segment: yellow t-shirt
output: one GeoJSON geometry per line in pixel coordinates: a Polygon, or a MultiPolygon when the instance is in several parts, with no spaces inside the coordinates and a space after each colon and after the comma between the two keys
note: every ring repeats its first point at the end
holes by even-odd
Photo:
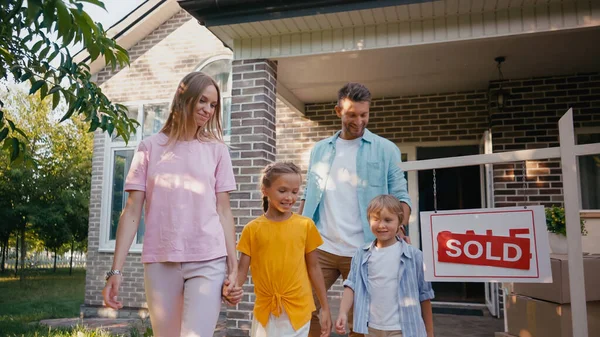
{"type": "Polygon", "coordinates": [[[250,266],[256,299],[254,309],[255,318],[265,327],[271,312],[278,318],[283,308],[289,317],[292,327],[297,330],[310,321],[312,312],[316,309],[313,299],[312,290],[304,255],[314,250],[323,243],[322,239],[313,221],[309,218],[294,213],[290,218],[284,221],[277,222],[269,220],[263,215],[247,224],[243,229],[237,249],[241,252],[251,257],[250,266]]]}

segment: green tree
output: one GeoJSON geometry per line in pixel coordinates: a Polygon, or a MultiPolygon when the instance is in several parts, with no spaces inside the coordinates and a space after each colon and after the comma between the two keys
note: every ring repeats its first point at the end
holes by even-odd
{"type": "MultiPolygon", "coordinates": [[[[29,139],[25,148],[25,160],[10,162],[6,160],[1,163],[6,167],[2,173],[10,179],[0,180],[0,191],[6,191],[0,199],[0,204],[13,207],[5,212],[15,215],[16,224],[6,225],[7,231],[13,231],[16,225],[20,239],[19,243],[21,250],[21,271],[23,271],[26,254],[25,233],[31,231],[43,241],[45,248],[54,253],[56,269],[56,255],[66,249],[68,242],[74,248],[76,243],[84,242],[87,238],[87,222],[90,187],[93,135],[87,131],[86,123],[77,118],[58,124],[58,114],[52,111],[52,101],[48,98],[41,100],[39,94],[29,95],[23,85],[11,84],[0,90],[0,98],[8,103],[7,116],[19,122],[23,130],[16,137],[29,139]]],[[[65,107],[61,105],[58,110],[65,107]]]]}
{"type": "MultiPolygon", "coordinates": [[[[126,141],[139,123],[127,117],[127,108],[123,105],[111,103],[92,79],[86,61],[76,62],[68,49],[82,42],[92,61],[102,56],[109,67],[126,66],[129,61],[128,53],[107,35],[101,24],[95,22],[83,9],[83,3],[90,3],[104,8],[104,4],[98,0],[7,0],[3,0],[0,12],[0,80],[12,79],[18,82],[30,82],[30,94],[39,93],[41,99],[50,97],[53,109],[57,107],[61,100],[65,100],[67,107],[60,120],[61,122],[77,115],[84,116],[90,132],[99,128],[110,133],[115,132],[126,141]]],[[[31,140],[25,139],[19,123],[5,115],[5,103],[0,99],[0,143],[10,154],[11,160],[16,160],[31,140]]]]}

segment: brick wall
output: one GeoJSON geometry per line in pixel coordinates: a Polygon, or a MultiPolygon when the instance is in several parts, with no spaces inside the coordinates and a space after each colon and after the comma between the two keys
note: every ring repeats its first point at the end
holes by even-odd
{"type": "Polygon", "coordinates": [[[223,46],[222,42],[206,29],[198,24],[187,12],[181,10],[142,40],[128,50],[130,57],[130,66],[123,69],[114,69],[106,68],[98,73],[98,83],[102,84],[103,92],[113,100],[117,102],[124,102],[136,100],[153,100],[162,98],[171,99],[179,81],[187,74],[194,70],[210,57],[223,54],[232,55],[232,51],[223,46]]]}
{"type": "MultiPolygon", "coordinates": [[[[181,10],[142,40],[129,49],[131,60],[130,66],[122,69],[104,69],[98,73],[98,82],[107,96],[114,102],[122,103],[131,101],[160,100],[170,102],[178,83],[184,75],[194,70],[210,57],[217,55],[231,55],[231,51],[227,48],[205,28],[199,25],[189,14],[181,10]]],[[[103,171],[109,159],[104,157],[105,135],[97,132],[94,138],[94,155],[93,159],[87,263],[86,288],[84,306],[93,307],[102,305],[101,291],[104,285],[104,274],[111,268],[113,253],[99,253],[101,207],[103,182],[103,171]]],[[[146,306],[144,295],[143,270],[140,253],[130,253],[127,258],[124,268],[125,273],[120,295],[126,306],[137,308],[146,306]]],[[[94,310],[82,310],[86,313],[94,310]]]]}
{"type": "MultiPolygon", "coordinates": [[[[541,78],[508,80],[502,83],[502,87],[510,91],[507,107],[501,112],[493,108],[491,116],[493,144],[494,152],[553,147],[559,146],[558,120],[570,107],[574,110],[574,128],[600,126],[600,73],[560,76],[541,78]]],[[[563,204],[563,186],[559,159],[550,159],[537,161],[527,161],[525,168],[525,186],[523,182],[523,163],[494,164],[494,198],[496,207],[503,207],[541,204],[547,206],[563,204]]],[[[499,88],[499,82],[493,82],[490,86],[492,90],[499,88]]]]}
{"type": "MultiPolygon", "coordinates": [[[[478,140],[489,125],[487,109],[487,91],[474,91],[470,92],[397,97],[376,98],[372,101],[368,129],[396,143],[413,143],[424,142],[478,140]]],[[[299,165],[306,174],[310,152],[316,142],[332,135],[342,127],[334,111],[335,102],[307,104],[305,116],[289,108],[283,102],[277,101],[277,161],[291,161],[299,165]]],[[[336,301],[340,299],[343,289],[339,279],[328,293],[329,298],[336,301]]]]}
{"type": "MultiPolygon", "coordinates": [[[[231,205],[234,213],[237,236],[238,240],[243,227],[250,221],[263,213],[261,205],[262,196],[259,187],[260,171],[268,164],[276,160],[276,134],[275,130],[276,108],[276,97],[275,93],[277,73],[277,64],[267,60],[248,60],[246,61],[234,61],[232,79],[233,80],[231,126],[231,154],[238,191],[231,193],[231,205]]],[[[251,315],[255,296],[253,292],[253,285],[250,278],[244,287],[245,293],[243,299],[236,307],[227,310],[227,336],[248,336],[251,325],[251,315]]]]}

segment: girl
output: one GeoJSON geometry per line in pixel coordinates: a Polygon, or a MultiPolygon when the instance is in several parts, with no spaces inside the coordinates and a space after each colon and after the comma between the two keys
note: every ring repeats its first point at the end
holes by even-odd
{"type": "Polygon", "coordinates": [[[301,182],[301,170],[293,163],[275,163],[267,166],[263,171],[261,182],[261,191],[263,195],[263,206],[265,214],[245,225],[237,249],[241,252],[237,284],[240,288],[246,280],[249,266],[252,270],[252,278],[256,296],[251,336],[256,337],[308,337],[312,313],[315,309],[311,285],[315,288],[319,301],[322,305],[321,336],[329,336],[331,329],[331,320],[322,273],[318,263],[317,248],[323,242],[312,220],[292,212],[292,208],[297,200],[301,182]]]}
{"type": "Polygon", "coordinates": [[[237,275],[237,262],[235,254],[235,234],[228,193],[236,188],[231,161],[226,145],[221,141],[220,89],[212,78],[200,72],[193,72],[184,77],[176,90],[167,121],[160,132],[141,141],[133,160],[125,184],[125,190],[129,192],[126,205],[119,220],[114,259],[103,293],[105,304],[115,309],[121,308],[122,304],[117,298],[122,280],[121,273],[127,253],[137,230],[144,203],[146,228],[142,256],[146,297],[153,330],[155,336],[212,336],[218,319],[222,291],[235,303],[241,296],[241,289],[233,288],[237,275]],[[226,268],[229,272],[225,281],[226,268]]]}
{"type": "Polygon", "coordinates": [[[405,232],[401,225],[403,215],[402,204],[396,197],[389,195],[379,195],[368,204],[367,212],[370,228],[376,239],[364,248],[359,248],[353,258],[350,273],[344,284],[344,291],[336,324],[336,331],[344,335],[347,322],[347,313],[354,303],[353,331],[372,337],[433,337],[433,324],[431,300],[434,296],[430,283],[424,280],[423,259],[422,252],[402,240],[405,232]]]}

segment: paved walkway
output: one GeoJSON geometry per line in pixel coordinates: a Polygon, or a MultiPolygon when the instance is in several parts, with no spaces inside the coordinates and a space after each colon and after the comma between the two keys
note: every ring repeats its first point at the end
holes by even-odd
{"type": "MultiPolygon", "coordinates": [[[[436,337],[494,337],[494,332],[503,331],[503,320],[490,317],[438,314],[434,314],[434,327],[436,337]]],[[[92,329],[98,328],[109,331],[116,336],[121,335],[128,336],[132,328],[137,328],[143,331],[142,324],[143,322],[139,319],[111,319],[89,318],[82,320],[75,318],[61,319],[44,320],[39,323],[55,327],[63,327],[74,326],[80,324],[92,329]]],[[[214,337],[226,337],[225,330],[225,316],[221,315],[214,337]]],[[[332,333],[332,337],[339,337],[341,336],[332,333]]]]}

